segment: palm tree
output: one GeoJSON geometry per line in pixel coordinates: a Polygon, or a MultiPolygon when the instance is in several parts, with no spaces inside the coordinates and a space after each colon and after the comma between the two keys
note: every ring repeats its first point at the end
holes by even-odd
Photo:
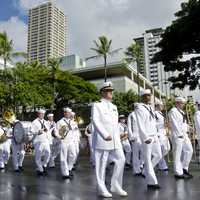
{"type": "Polygon", "coordinates": [[[2,57],[3,58],[4,66],[5,71],[7,68],[7,63],[9,60],[10,62],[13,57],[18,57],[20,56],[26,58],[27,56],[27,54],[23,52],[13,52],[13,42],[11,39],[10,41],[6,32],[2,32],[4,33],[0,33],[0,57],[2,57]]]}
{"type": "Polygon", "coordinates": [[[100,41],[96,42],[98,41],[93,41],[95,45],[95,48],[91,48],[91,50],[95,51],[97,55],[87,58],[86,59],[86,60],[93,59],[97,59],[101,57],[103,57],[104,61],[104,78],[106,83],[107,79],[107,60],[108,56],[111,56],[116,53],[120,51],[123,48],[121,48],[114,50],[111,51],[111,48],[112,40],[107,40],[109,39],[105,36],[101,36],[97,39],[100,41]]]}
{"type": "Polygon", "coordinates": [[[125,54],[126,58],[125,59],[129,64],[133,63],[132,64],[136,62],[137,68],[137,75],[138,91],[138,102],[140,98],[140,82],[139,78],[140,68],[140,61],[143,55],[142,56],[142,52],[140,44],[137,42],[135,42],[133,43],[126,49],[125,54]]]}
{"type": "Polygon", "coordinates": [[[53,85],[53,95],[52,110],[53,110],[55,105],[56,93],[56,73],[59,71],[61,62],[62,62],[62,59],[60,58],[51,58],[49,59],[48,60],[48,66],[51,70],[52,81],[53,85]]]}

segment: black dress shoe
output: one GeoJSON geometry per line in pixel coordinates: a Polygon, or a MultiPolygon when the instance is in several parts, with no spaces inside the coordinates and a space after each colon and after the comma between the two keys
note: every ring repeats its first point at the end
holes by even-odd
{"type": "Polygon", "coordinates": [[[183,175],[177,175],[177,174],[173,176],[177,179],[184,179],[186,177],[183,175]]]}
{"type": "Polygon", "coordinates": [[[16,169],[15,171],[14,169],[14,172],[19,173],[21,172],[20,169],[16,169]]]}
{"type": "Polygon", "coordinates": [[[4,167],[0,167],[0,171],[2,171],[6,169],[4,167]]]}
{"type": "Polygon", "coordinates": [[[139,177],[139,176],[145,178],[145,176],[146,175],[142,174],[142,172],[138,173],[135,173],[134,176],[139,177]]]}
{"type": "Polygon", "coordinates": [[[71,179],[70,176],[62,176],[63,181],[64,180],[71,179]]]}
{"type": "Polygon", "coordinates": [[[46,176],[48,175],[47,168],[48,167],[43,167],[43,175],[46,176]]]}
{"type": "Polygon", "coordinates": [[[131,168],[131,164],[126,163],[125,166],[127,168],[131,168]]]}
{"type": "Polygon", "coordinates": [[[76,169],[75,165],[72,169],[72,171],[75,171],[76,169]]]}
{"type": "Polygon", "coordinates": [[[37,176],[44,176],[44,173],[38,170],[37,172],[37,176]]]}
{"type": "Polygon", "coordinates": [[[157,184],[153,185],[147,185],[147,188],[153,190],[157,190],[162,188],[157,184]]]}
{"type": "Polygon", "coordinates": [[[193,178],[193,175],[189,173],[186,169],[183,169],[183,171],[185,178],[193,178]]]}
{"type": "Polygon", "coordinates": [[[18,167],[21,172],[25,170],[24,169],[22,166],[20,166],[18,167]]]}
{"type": "Polygon", "coordinates": [[[71,171],[73,170],[69,171],[69,176],[72,177],[74,176],[73,172],[71,171]]]}

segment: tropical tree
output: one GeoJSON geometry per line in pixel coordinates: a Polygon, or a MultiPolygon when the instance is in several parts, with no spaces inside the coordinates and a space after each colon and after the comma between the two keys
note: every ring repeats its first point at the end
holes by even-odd
{"type": "Polygon", "coordinates": [[[60,58],[50,58],[48,61],[48,66],[50,69],[50,75],[52,79],[53,95],[53,100],[51,108],[52,106],[52,110],[53,110],[55,105],[56,91],[56,80],[57,76],[56,76],[59,71],[61,62],[62,62],[62,59],[60,58]]]}
{"type": "Polygon", "coordinates": [[[117,105],[118,111],[120,114],[123,114],[127,116],[129,113],[133,111],[133,105],[136,101],[137,103],[138,98],[137,94],[132,90],[129,90],[129,91],[125,93],[119,92],[114,92],[113,101],[114,104],[117,105]]]}
{"type": "Polygon", "coordinates": [[[163,62],[165,71],[170,71],[174,72],[172,77],[169,79],[172,83],[172,89],[177,88],[183,89],[186,85],[192,90],[196,88],[196,87],[200,87],[200,34],[199,28],[200,22],[200,0],[190,0],[181,4],[181,10],[174,14],[176,18],[171,25],[167,27],[163,35],[162,34],[162,39],[157,45],[161,50],[153,58],[152,62],[163,62]]]}
{"type": "Polygon", "coordinates": [[[5,71],[7,67],[7,63],[9,60],[10,62],[13,57],[20,57],[18,56],[26,57],[26,53],[22,52],[13,52],[13,42],[11,39],[10,41],[6,32],[2,32],[4,33],[0,33],[0,57],[2,57],[4,63],[4,67],[5,71]]]}
{"type": "Polygon", "coordinates": [[[108,56],[112,56],[113,54],[117,53],[122,49],[120,48],[113,50],[111,50],[111,48],[112,40],[110,40],[105,36],[101,36],[97,39],[100,41],[93,41],[95,45],[95,47],[90,49],[93,50],[96,54],[97,55],[87,58],[86,59],[86,60],[93,59],[97,59],[103,57],[104,61],[104,71],[105,69],[104,76],[105,83],[107,80],[107,60],[108,56]]]}
{"type": "Polygon", "coordinates": [[[136,63],[137,67],[137,74],[138,90],[138,102],[140,98],[140,84],[139,75],[141,66],[140,65],[141,62],[140,62],[143,57],[142,50],[140,44],[137,42],[132,43],[128,48],[127,48],[125,52],[125,57],[126,55],[125,59],[129,64],[133,64],[136,63]]]}

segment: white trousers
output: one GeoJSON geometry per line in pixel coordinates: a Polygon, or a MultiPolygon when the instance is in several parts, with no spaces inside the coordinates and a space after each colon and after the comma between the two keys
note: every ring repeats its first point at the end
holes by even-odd
{"type": "Polygon", "coordinates": [[[92,145],[92,136],[88,136],[88,141],[90,153],[90,163],[94,166],[95,165],[95,161],[94,152],[92,145]]]}
{"type": "Polygon", "coordinates": [[[190,140],[187,135],[183,138],[173,138],[172,143],[173,148],[174,166],[174,173],[178,175],[182,175],[183,173],[183,169],[184,169],[188,170],[189,166],[192,156],[193,152],[193,148],[190,140]]]}
{"type": "Polygon", "coordinates": [[[47,167],[50,157],[50,146],[49,142],[38,142],[34,144],[35,154],[35,160],[37,168],[38,171],[43,172],[43,167],[47,167]]]}
{"type": "Polygon", "coordinates": [[[138,140],[134,140],[136,141],[131,142],[132,150],[132,162],[133,170],[133,174],[137,174],[142,172],[141,169],[142,164],[143,166],[144,160],[142,150],[143,145],[142,145],[141,141],[137,139],[138,140]]]}
{"type": "Polygon", "coordinates": [[[6,142],[0,144],[0,168],[4,168],[8,161],[10,156],[10,142],[6,141],[6,142]]]}
{"type": "Polygon", "coordinates": [[[126,141],[122,141],[122,146],[125,153],[126,162],[127,164],[131,164],[131,155],[132,151],[131,146],[129,140],[124,140],[126,141]]]}
{"type": "Polygon", "coordinates": [[[54,144],[50,145],[51,153],[49,163],[49,167],[55,167],[55,160],[60,153],[61,149],[60,141],[58,139],[54,139],[53,142],[53,143],[54,144]]]}
{"type": "Polygon", "coordinates": [[[105,177],[107,162],[109,155],[113,158],[112,159],[114,162],[115,163],[113,173],[111,180],[111,188],[116,189],[122,188],[122,183],[124,168],[125,162],[125,158],[124,153],[122,148],[118,148],[120,149],[110,150],[100,150],[96,149],[94,150],[95,160],[95,169],[97,182],[98,190],[100,193],[104,193],[108,192],[107,188],[105,184],[105,177]]]}
{"type": "Polygon", "coordinates": [[[164,169],[168,169],[168,168],[167,164],[165,160],[165,156],[169,153],[170,149],[170,145],[169,140],[167,137],[167,136],[164,135],[159,138],[159,139],[161,147],[162,155],[162,157],[158,165],[159,169],[164,170],[164,169]]]}
{"type": "Polygon", "coordinates": [[[69,176],[69,171],[72,170],[74,164],[76,159],[76,150],[74,146],[74,142],[68,143],[67,142],[62,140],[61,143],[60,161],[61,168],[61,172],[62,176],[69,176]]]}
{"type": "Polygon", "coordinates": [[[145,168],[145,173],[148,186],[149,185],[153,185],[158,184],[158,182],[155,173],[154,168],[158,163],[162,157],[162,155],[159,141],[157,137],[154,137],[154,138],[150,144],[143,143],[143,153],[145,164],[144,162],[145,168]]]}
{"type": "Polygon", "coordinates": [[[22,167],[25,154],[24,145],[24,143],[20,144],[18,144],[14,141],[12,141],[12,146],[11,144],[12,150],[12,158],[13,166],[14,170],[18,170],[20,166],[21,167],[22,167]]]}

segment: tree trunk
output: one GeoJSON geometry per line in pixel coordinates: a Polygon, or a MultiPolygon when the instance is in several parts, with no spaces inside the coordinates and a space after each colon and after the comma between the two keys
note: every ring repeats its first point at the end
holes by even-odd
{"type": "Polygon", "coordinates": [[[104,80],[106,83],[107,79],[107,56],[104,56],[104,80]]]}

